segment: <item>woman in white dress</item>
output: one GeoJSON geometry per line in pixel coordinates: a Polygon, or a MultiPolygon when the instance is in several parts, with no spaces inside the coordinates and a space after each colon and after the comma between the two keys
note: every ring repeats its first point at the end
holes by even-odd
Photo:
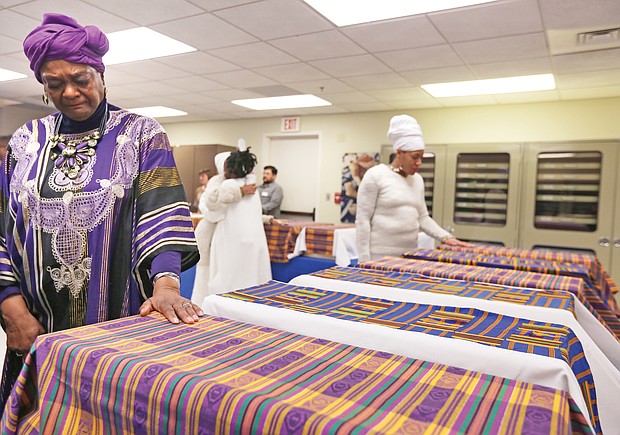
{"type": "MultiPolygon", "coordinates": [[[[217,193],[221,184],[224,179],[224,162],[230,156],[231,152],[223,152],[216,155],[214,159],[215,164],[218,174],[210,179],[199,201],[198,207],[204,218],[199,222],[195,229],[195,235],[200,255],[200,259],[197,264],[193,289],[192,294],[192,302],[198,305],[202,305],[204,298],[209,294],[208,290],[209,274],[210,252],[212,239],[217,223],[225,217],[227,204],[217,203],[217,193]],[[215,199],[211,205],[212,211],[207,206],[209,196],[215,199]]],[[[248,192],[250,192],[251,186],[249,186],[248,192]]]]}
{"type": "Polygon", "coordinates": [[[217,212],[225,208],[225,217],[217,222],[213,235],[210,250],[208,294],[217,294],[261,284],[271,279],[271,268],[267,242],[263,225],[261,201],[256,194],[256,177],[251,173],[256,163],[256,157],[245,148],[245,142],[240,140],[238,152],[233,152],[225,161],[223,177],[217,176],[218,187],[210,181],[206,193],[208,210],[217,212]]]}

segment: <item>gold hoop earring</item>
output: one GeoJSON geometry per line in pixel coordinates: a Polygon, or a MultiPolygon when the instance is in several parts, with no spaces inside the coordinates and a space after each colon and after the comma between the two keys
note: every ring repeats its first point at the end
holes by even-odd
{"type": "Polygon", "coordinates": [[[42,100],[45,105],[49,105],[49,98],[47,94],[48,93],[44,93],[42,96],[42,100]]]}

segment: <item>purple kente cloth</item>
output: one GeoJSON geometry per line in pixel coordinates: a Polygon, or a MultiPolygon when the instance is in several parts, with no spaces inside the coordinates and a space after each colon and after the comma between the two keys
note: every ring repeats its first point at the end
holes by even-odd
{"type": "Polygon", "coordinates": [[[42,79],[40,75],[40,68],[44,62],[60,59],[75,63],[89,65],[103,73],[105,69],[102,59],[109,49],[108,39],[100,29],[94,26],[81,26],[75,19],[61,14],[48,13],[43,16],[42,23],[28,34],[23,43],[24,52],[30,62],[30,67],[33,71],[38,81],[42,83],[42,79]]]}

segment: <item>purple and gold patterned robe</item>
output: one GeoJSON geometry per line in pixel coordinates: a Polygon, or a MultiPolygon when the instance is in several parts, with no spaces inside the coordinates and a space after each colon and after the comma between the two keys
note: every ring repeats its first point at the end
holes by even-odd
{"type": "Polygon", "coordinates": [[[109,117],[105,125],[104,135],[96,147],[96,153],[83,168],[76,180],[70,180],[55,166],[48,141],[54,130],[57,114],[29,122],[17,130],[11,139],[0,177],[0,300],[10,294],[22,294],[30,311],[49,332],[136,314],[143,301],[152,295],[153,287],[150,277],[150,267],[153,257],[167,251],[181,252],[183,270],[190,267],[199,260],[192,225],[184,191],[165,131],[157,121],[109,105],[109,117]]]}

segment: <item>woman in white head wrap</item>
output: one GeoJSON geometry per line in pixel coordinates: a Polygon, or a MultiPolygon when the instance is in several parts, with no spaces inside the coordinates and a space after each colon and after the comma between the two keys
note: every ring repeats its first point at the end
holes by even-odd
{"type": "Polygon", "coordinates": [[[424,182],[418,171],[422,161],[425,146],[420,126],[415,119],[407,115],[398,115],[391,119],[388,131],[388,137],[393,145],[396,156],[390,165],[378,165],[368,170],[362,180],[358,192],[357,205],[356,228],[359,262],[386,256],[397,256],[418,246],[418,234],[420,229],[430,236],[444,243],[460,245],[468,245],[456,239],[448,232],[440,227],[429,215],[426,207],[424,193],[424,182]]]}

